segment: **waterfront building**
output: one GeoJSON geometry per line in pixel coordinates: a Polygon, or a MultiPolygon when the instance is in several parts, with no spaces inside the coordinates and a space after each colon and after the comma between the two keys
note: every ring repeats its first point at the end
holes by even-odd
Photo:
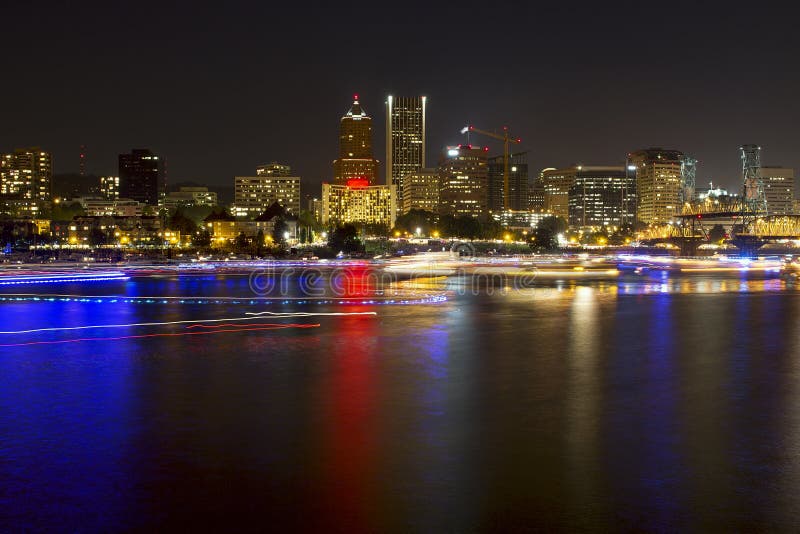
{"type": "Polygon", "coordinates": [[[539,222],[545,218],[553,216],[551,212],[530,210],[505,210],[492,213],[492,218],[503,226],[510,229],[531,231],[534,228],[538,226],[539,222]]]}
{"type": "Polygon", "coordinates": [[[375,184],[378,176],[378,161],[373,157],[372,144],[372,120],[363,109],[358,100],[358,95],[355,95],[353,104],[350,109],[340,120],[339,144],[339,158],[333,161],[334,184],[344,185],[353,179],[366,179],[370,185],[375,184]]]}
{"type": "Polygon", "coordinates": [[[160,248],[166,245],[174,245],[179,243],[180,237],[179,233],[170,232],[165,236],[161,217],[157,216],[86,215],[75,217],[68,226],[68,244],[72,246],[85,247],[105,246],[109,247],[118,245],[126,247],[139,248],[160,248]]]}
{"type": "Polygon", "coordinates": [[[165,183],[164,159],[147,149],[133,149],[130,154],[122,154],[118,155],[119,175],[119,197],[131,199],[153,206],[158,205],[163,194],[165,183]]]}
{"type": "Polygon", "coordinates": [[[488,181],[487,154],[488,148],[483,148],[471,145],[448,146],[443,154],[439,164],[440,182],[440,213],[458,216],[466,216],[482,217],[488,215],[488,181]]]}
{"type": "Polygon", "coordinates": [[[667,222],[674,216],[681,213],[681,200],[683,181],[682,165],[685,157],[682,152],[675,150],[667,150],[660,148],[649,148],[628,154],[628,165],[634,170],[636,178],[637,210],[637,220],[647,224],[659,224],[667,222]]]}
{"type": "MultiPolygon", "coordinates": [[[[513,211],[526,211],[529,207],[529,194],[527,152],[509,155],[509,204],[508,208],[513,211]]],[[[487,192],[488,209],[492,212],[499,212],[504,210],[504,159],[501,155],[489,158],[487,164],[488,173],[487,192]]]]}
{"type": "Polygon", "coordinates": [[[566,168],[559,169],[551,168],[543,169],[540,174],[543,193],[543,210],[551,213],[555,216],[568,220],[569,216],[569,192],[574,184],[576,175],[578,171],[578,165],[566,168]]]}
{"type": "Polygon", "coordinates": [[[426,96],[412,97],[396,97],[389,95],[386,101],[386,185],[396,185],[398,207],[402,207],[405,188],[404,181],[405,177],[424,168],[426,164],[426,108],[427,100],[426,96]]]}
{"type": "Polygon", "coordinates": [[[282,206],[286,211],[294,215],[298,215],[300,211],[300,177],[278,176],[264,174],[259,176],[239,176],[234,179],[235,184],[233,214],[237,217],[244,217],[251,218],[256,217],[265,211],[271,205],[276,202],[282,206]]]}
{"type": "Polygon", "coordinates": [[[1,154],[0,159],[0,194],[9,199],[18,201],[18,212],[34,216],[38,213],[41,202],[50,202],[53,172],[52,154],[37,147],[15,149],[12,153],[1,154]]]}
{"type": "Polygon", "coordinates": [[[622,166],[589,166],[583,165],[575,167],[574,180],[568,194],[568,224],[574,228],[608,228],[615,229],[627,224],[633,224],[635,220],[635,177],[622,166]]]}
{"type": "Polygon", "coordinates": [[[346,184],[336,184],[322,183],[322,223],[328,225],[335,225],[347,223],[362,224],[380,224],[390,228],[394,226],[396,215],[396,185],[370,185],[367,179],[352,179],[346,184]]]}
{"type": "Polygon", "coordinates": [[[440,178],[438,170],[434,168],[423,168],[410,173],[403,177],[401,181],[403,188],[401,213],[405,214],[412,210],[424,210],[434,213],[438,212],[440,200],[440,178]]]}
{"type": "Polygon", "coordinates": [[[758,176],[762,179],[767,205],[767,211],[769,215],[785,215],[794,213],[793,203],[794,195],[794,169],[776,166],[761,166],[758,172],[758,176]]]}

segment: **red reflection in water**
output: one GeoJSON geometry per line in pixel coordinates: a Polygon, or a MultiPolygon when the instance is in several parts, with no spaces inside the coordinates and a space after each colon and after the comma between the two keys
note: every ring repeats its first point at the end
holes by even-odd
{"type": "Polygon", "coordinates": [[[352,265],[338,271],[334,276],[332,283],[338,294],[337,296],[346,298],[355,297],[370,297],[374,295],[378,285],[378,272],[374,269],[366,265],[352,265]]]}
{"type": "Polygon", "coordinates": [[[340,341],[334,344],[329,379],[322,399],[326,407],[323,424],[325,429],[322,435],[324,483],[322,499],[326,519],[334,522],[336,529],[351,532],[376,530],[369,511],[374,509],[377,441],[376,398],[377,387],[373,359],[375,352],[374,319],[363,317],[343,317],[337,335],[341,336],[340,341]]]}

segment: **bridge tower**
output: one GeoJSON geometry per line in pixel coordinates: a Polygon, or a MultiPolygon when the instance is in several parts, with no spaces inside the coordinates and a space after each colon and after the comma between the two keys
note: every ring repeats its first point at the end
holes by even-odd
{"type": "Polygon", "coordinates": [[[761,166],[760,155],[761,147],[753,144],[740,146],[742,165],[743,187],[743,211],[753,216],[767,216],[767,204],[763,181],[759,174],[761,166]]]}
{"type": "Polygon", "coordinates": [[[682,210],[685,203],[693,201],[695,196],[696,178],[696,171],[697,159],[684,155],[681,162],[681,183],[680,198],[681,208],[682,210]]]}

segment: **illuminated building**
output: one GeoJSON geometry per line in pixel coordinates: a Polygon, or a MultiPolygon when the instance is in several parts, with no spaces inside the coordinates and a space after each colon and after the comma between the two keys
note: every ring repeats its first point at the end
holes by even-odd
{"type": "Polygon", "coordinates": [[[647,224],[655,224],[664,223],[681,212],[682,166],[684,154],[680,151],[657,148],[649,148],[629,154],[628,159],[628,165],[635,171],[636,181],[637,207],[637,219],[647,224]]]}
{"type": "Polygon", "coordinates": [[[626,224],[633,224],[635,220],[635,178],[632,173],[627,173],[625,166],[578,166],[576,170],[573,184],[569,191],[568,200],[568,220],[570,227],[577,228],[618,228],[626,224]]]}
{"type": "MultiPolygon", "coordinates": [[[[248,238],[253,239],[261,232],[265,238],[265,242],[271,239],[275,223],[275,217],[270,218],[270,220],[258,220],[264,218],[259,218],[255,220],[238,220],[234,217],[218,213],[213,213],[204,219],[203,224],[212,237],[212,246],[217,247],[223,246],[233,241],[241,234],[248,238]]],[[[294,232],[296,223],[292,221],[284,221],[287,226],[287,231],[294,232]]]]}
{"type": "Polygon", "coordinates": [[[401,181],[403,188],[401,213],[405,214],[412,210],[423,210],[435,213],[438,211],[440,202],[440,177],[437,169],[420,169],[404,176],[401,181]]]}
{"type": "Polygon", "coordinates": [[[153,206],[158,205],[164,189],[165,172],[163,159],[146,149],[133,149],[130,154],[122,154],[118,155],[119,169],[119,197],[131,199],[153,206]]]}
{"type": "Polygon", "coordinates": [[[234,205],[232,209],[234,215],[238,217],[256,217],[265,211],[272,204],[276,202],[291,214],[298,215],[300,211],[300,177],[275,176],[266,174],[259,176],[245,176],[235,177],[234,205]]]}
{"type": "Polygon", "coordinates": [[[575,181],[575,177],[579,167],[574,166],[569,168],[557,169],[550,168],[542,170],[541,175],[541,181],[544,192],[543,205],[543,209],[550,212],[555,216],[568,220],[569,214],[569,192],[575,181]]]}
{"type": "Polygon", "coordinates": [[[322,221],[322,203],[321,199],[317,198],[308,198],[307,203],[307,209],[309,213],[313,216],[316,221],[322,221]]]}
{"type": "Polygon", "coordinates": [[[343,185],[352,179],[367,179],[370,185],[375,184],[378,173],[378,161],[373,158],[372,145],[372,120],[361,107],[358,100],[358,95],[355,95],[353,104],[349,111],[341,118],[339,140],[339,158],[333,162],[334,172],[334,183],[343,185]]]}
{"type": "Polygon", "coordinates": [[[543,175],[544,171],[555,170],[551,168],[547,168],[542,170],[530,185],[529,191],[528,204],[529,209],[535,211],[540,211],[544,210],[545,200],[545,192],[543,175]]]}
{"type": "Polygon", "coordinates": [[[106,200],[114,200],[119,198],[119,176],[100,176],[100,193],[106,200]]]}
{"type": "MultiPolygon", "coordinates": [[[[527,153],[509,154],[509,209],[513,211],[526,211],[529,206],[529,193],[528,174],[527,153]]],[[[489,211],[494,212],[504,211],[504,156],[496,156],[488,159],[488,182],[487,199],[489,211]]]]}
{"type": "Polygon", "coordinates": [[[386,184],[395,184],[398,193],[397,206],[402,207],[405,188],[403,181],[406,176],[424,168],[426,163],[426,109],[427,97],[396,97],[389,95],[386,102],[386,184]]]}
{"type": "MultiPolygon", "coordinates": [[[[127,247],[146,248],[161,248],[165,243],[161,218],[157,216],[114,216],[104,215],[90,216],[76,216],[70,223],[68,229],[68,244],[74,246],[113,246],[117,244],[127,247]]],[[[178,233],[170,232],[167,242],[174,237],[177,243],[180,237],[178,233]]]]}
{"type": "Polygon", "coordinates": [[[541,220],[554,215],[550,212],[530,210],[506,210],[492,213],[492,218],[503,226],[510,229],[529,230],[529,231],[537,226],[541,220]]]}
{"type": "Polygon", "coordinates": [[[440,181],[440,213],[458,216],[468,216],[481,217],[488,214],[488,183],[487,153],[488,149],[470,145],[459,145],[446,148],[439,165],[440,181]]]}
{"type": "Polygon", "coordinates": [[[18,207],[21,212],[35,215],[39,208],[38,203],[47,202],[51,199],[51,189],[53,170],[51,154],[37,147],[15,149],[13,153],[3,154],[0,158],[0,194],[18,201],[18,207]]]}
{"type": "Polygon", "coordinates": [[[769,215],[783,215],[793,213],[794,183],[794,170],[790,168],[771,166],[761,166],[758,172],[760,177],[763,181],[764,191],[767,203],[767,211],[769,215]]]}
{"type": "Polygon", "coordinates": [[[207,187],[180,187],[179,191],[175,191],[168,193],[165,199],[165,207],[172,208],[179,206],[183,207],[202,206],[216,206],[218,202],[217,192],[209,191],[207,187]]]}
{"type": "Polygon", "coordinates": [[[256,176],[278,176],[287,177],[292,176],[291,171],[291,166],[282,164],[276,162],[272,162],[268,164],[263,164],[256,167],[256,176]]]}
{"type": "Polygon", "coordinates": [[[335,225],[347,223],[364,224],[382,224],[390,228],[394,226],[396,211],[396,185],[369,185],[368,179],[352,179],[347,185],[322,183],[322,223],[335,225]]]}
{"type": "Polygon", "coordinates": [[[78,202],[84,210],[87,216],[143,216],[145,204],[139,202],[131,199],[117,199],[111,200],[103,198],[87,197],[75,197],[73,201],[78,202]]]}

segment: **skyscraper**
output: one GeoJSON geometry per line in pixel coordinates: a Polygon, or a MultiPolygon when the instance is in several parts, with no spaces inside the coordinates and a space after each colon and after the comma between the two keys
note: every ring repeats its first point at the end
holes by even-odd
{"type": "Polygon", "coordinates": [[[339,158],[333,162],[334,170],[334,182],[342,185],[353,179],[367,179],[370,185],[375,184],[378,174],[378,161],[373,158],[372,145],[372,120],[361,107],[358,100],[358,95],[355,95],[353,104],[348,112],[341,119],[340,124],[339,147],[339,158]]]}
{"type": "Polygon", "coordinates": [[[569,191],[568,199],[569,225],[574,228],[618,228],[625,224],[633,224],[635,215],[635,178],[622,166],[584,166],[577,167],[573,184],[569,191]]]}
{"type": "Polygon", "coordinates": [[[784,215],[793,213],[794,181],[794,169],[774,166],[760,166],[758,173],[763,182],[764,189],[767,205],[767,213],[770,215],[784,215]]]}
{"type": "Polygon", "coordinates": [[[404,177],[425,167],[426,161],[426,107],[427,97],[396,97],[389,95],[386,102],[386,183],[396,185],[398,194],[398,206],[402,206],[404,186],[402,182],[404,177]]]}
{"type": "Polygon", "coordinates": [[[637,219],[646,224],[658,224],[667,222],[670,218],[680,213],[683,182],[682,177],[684,154],[676,150],[667,150],[660,148],[648,148],[629,154],[628,162],[631,167],[635,168],[637,195],[637,219]]]}
{"type": "Polygon", "coordinates": [[[435,213],[439,210],[440,196],[440,177],[437,169],[428,169],[424,168],[404,176],[402,180],[404,190],[402,196],[403,202],[399,209],[403,215],[412,210],[423,210],[435,213]]]}
{"type": "Polygon", "coordinates": [[[459,145],[447,148],[443,154],[439,167],[440,177],[440,211],[444,214],[449,214],[459,216],[465,215],[477,217],[488,215],[488,189],[487,148],[474,147],[470,145],[459,145]]]}
{"type": "MultiPolygon", "coordinates": [[[[529,193],[528,174],[527,153],[509,154],[509,204],[508,209],[516,211],[529,209],[529,193]]],[[[504,210],[504,159],[502,155],[488,158],[488,209],[496,213],[504,210]]]]}
{"type": "Polygon", "coordinates": [[[557,217],[561,217],[567,221],[569,217],[569,209],[568,204],[569,192],[575,181],[576,174],[579,169],[578,165],[571,167],[559,169],[549,168],[542,170],[541,175],[541,180],[544,191],[544,199],[543,208],[557,217]]]}
{"type": "Polygon", "coordinates": [[[154,206],[158,205],[159,201],[164,190],[164,160],[147,149],[133,149],[130,154],[122,154],[118,155],[119,167],[119,197],[131,199],[154,206]]]}
{"type": "Polygon", "coordinates": [[[15,197],[32,211],[36,211],[36,202],[50,201],[53,170],[51,154],[37,147],[15,149],[13,153],[3,154],[0,160],[0,194],[15,197]]]}

